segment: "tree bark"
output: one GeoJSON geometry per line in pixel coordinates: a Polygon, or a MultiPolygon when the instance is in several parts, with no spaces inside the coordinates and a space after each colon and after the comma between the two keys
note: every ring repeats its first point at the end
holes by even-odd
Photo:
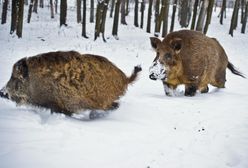
{"type": "Polygon", "coordinates": [[[66,22],[67,10],[67,0],[61,0],[60,7],[60,26],[64,25],[67,26],[66,22]]]}
{"type": "Polygon", "coordinates": [[[17,29],[16,33],[19,39],[20,38],[22,37],[23,24],[23,20],[24,6],[24,0],[19,0],[18,7],[18,14],[17,25],[17,29]]]}
{"type": "Polygon", "coordinates": [[[50,0],[50,5],[51,17],[53,20],[54,16],[54,11],[53,0],[50,0]]]}
{"type": "Polygon", "coordinates": [[[33,11],[34,13],[38,13],[38,0],[34,0],[33,11]]]}
{"type": "Polygon", "coordinates": [[[58,11],[58,0],[55,0],[55,12],[57,15],[58,11]]]}
{"type": "Polygon", "coordinates": [[[139,9],[138,5],[139,1],[137,0],[135,0],[134,14],[134,26],[139,27],[138,22],[138,7],[139,9]]]}
{"type": "Polygon", "coordinates": [[[204,28],[204,34],[206,34],[208,30],[208,28],[211,22],[212,13],[214,4],[214,0],[209,0],[209,3],[207,11],[207,15],[206,22],[204,28]]]}
{"type": "Polygon", "coordinates": [[[39,2],[40,5],[40,8],[44,8],[44,0],[40,0],[40,4],[39,2]]]}
{"type": "Polygon", "coordinates": [[[33,6],[34,0],[31,0],[30,4],[29,5],[28,14],[27,23],[30,23],[31,19],[33,6]]]}
{"type": "Polygon", "coordinates": [[[126,0],[121,0],[121,24],[127,25],[126,18],[126,12],[125,8],[126,0]]]}
{"type": "Polygon", "coordinates": [[[117,38],[118,32],[118,28],[119,16],[120,2],[122,0],[116,0],[115,6],[114,19],[113,24],[112,35],[117,38]]]}
{"type": "Polygon", "coordinates": [[[90,23],[93,23],[94,21],[94,0],[90,0],[90,23]]]}
{"type": "Polygon", "coordinates": [[[152,12],[152,8],[153,0],[149,0],[148,14],[147,19],[147,25],[146,32],[150,33],[151,32],[150,28],[151,30],[151,22],[152,12]]]}
{"type": "Polygon", "coordinates": [[[2,17],[1,24],[5,24],[7,19],[7,15],[8,5],[8,0],[4,0],[3,2],[2,13],[2,17]]]}
{"type": "Polygon", "coordinates": [[[77,23],[80,23],[81,21],[81,0],[77,0],[76,3],[77,3],[76,7],[77,5],[77,23]]]}
{"type": "Polygon", "coordinates": [[[183,27],[188,27],[191,16],[191,0],[181,0],[180,6],[179,10],[180,8],[179,15],[179,22],[182,28],[183,27]]]}
{"type": "Polygon", "coordinates": [[[127,17],[129,13],[129,0],[126,0],[126,4],[125,11],[126,9],[125,14],[127,17]]]}
{"type": "Polygon", "coordinates": [[[204,0],[201,5],[200,13],[199,13],[196,29],[198,31],[202,31],[203,29],[203,24],[205,19],[206,11],[206,10],[208,6],[208,0],[204,0]]]}
{"type": "Polygon", "coordinates": [[[145,4],[144,0],[142,0],[141,3],[141,10],[140,8],[141,15],[140,28],[143,28],[144,20],[144,16],[145,4]]]}
{"type": "Polygon", "coordinates": [[[162,37],[165,37],[167,35],[168,31],[168,22],[169,10],[170,0],[166,0],[165,4],[165,8],[164,11],[165,9],[163,20],[163,24],[162,37]]]}
{"type": "Polygon", "coordinates": [[[239,4],[239,0],[236,0],[235,3],[232,15],[230,27],[229,32],[229,33],[233,38],[233,30],[236,29],[237,23],[238,14],[239,4]]]}
{"type": "Polygon", "coordinates": [[[17,1],[19,0],[12,0],[12,4],[11,17],[11,23],[10,34],[13,34],[16,29],[17,17],[17,1]]]}
{"type": "Polygon", "coordinates": [[[245,0],[241,0],[240,4],[241,2],[241,19],[240,20],[241,24],[242,24],[245,11],[245,0]]]}
{"type": "Polygon", "coordinates": [[[86,34],[86,0],[83,0],[83,11],[82,26],[82,35],[84,38],[88,38],[86,34]]]}
{"type": "MultiPolygon", "coordinates": [[[[110,18],[112,18],[113,17],[114,7],[115,6],[115,0],[111,0],[111,8],[110,8],[110,18]]],[[[117,0],[116,0],[117,1],[117,0]]],[[[117,2],[116,2],[117,3],[117,2]]]]}
{"type": "Polygon", "coordinates": [[[220,24],[223,25],[224,12],[226,12],[226,0],[223,0],[220,14],[220,24]]]}
{"type": "Polygon", "coordinates": [[[193,12],[193,16],[191,24],[191,28],[189,29],[194,30],[195,29],[195,25],[197,14],[197,10],[199,2],[199,0],[195,0],[193,12]]]}
{"type": "MultiPolygon", "coordinates": [[[[170,32],[173,32],[174,28],[175,17],[176,13],[177,5],[177,0],[174,0],[173,3],[173,8],[171,21],[170,32]]],[[[197,1],[198,0],[196,0],[196,1],[197,1]]]]}
{"type": "Polygon", "coordinates": [[[247,22],[248,12],[248,2],[247,0],[245,10],[242,23],[241,33],[245,33],[246,26],[247,22]]]}

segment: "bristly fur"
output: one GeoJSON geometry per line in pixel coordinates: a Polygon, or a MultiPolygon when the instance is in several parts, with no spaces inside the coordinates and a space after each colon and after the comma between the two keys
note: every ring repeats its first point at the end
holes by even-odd
{"type": "Polygon", "coordinates": [[[131,83],[135,81],[137,77],[139,72],[143,70],[142,69],[140,65],[136,66],[135,65],[133,72],[129,78],[128,77],[128,82],[131,83]]]}
{"type": "Polygon", "coordinates": [[[227,68],[234,74],[238,75],[244,78],[246,78],[242,73],[237,70],[236,69],[232,63],[228,62],[227,68]]]}

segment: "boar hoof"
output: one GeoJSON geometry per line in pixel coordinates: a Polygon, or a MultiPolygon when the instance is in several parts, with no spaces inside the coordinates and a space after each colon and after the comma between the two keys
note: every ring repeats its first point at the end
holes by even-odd
{"type": "Polygon", "coordinates": [[[208,85],[207,87],[201,90],[201,93],[208,93],[209,89],[208,85]]]}
{"type": "Polygon", "coordinates": [[[188,89],[185,90],[185,96],[190,96],[191,97],[195,95],[196,91],[196,87],[194,86],[190,86],[186,88],[188,89]]]}

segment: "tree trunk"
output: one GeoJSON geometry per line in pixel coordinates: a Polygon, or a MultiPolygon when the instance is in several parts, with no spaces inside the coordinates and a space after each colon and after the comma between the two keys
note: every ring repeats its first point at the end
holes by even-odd
{"type": "MultiPolygon", "coordinates": [[[[173,8],[171,21],[170,32],[173,32],[174,28],[175,17],[176,13],[177,5],[177,0],[174,0],[173,3],[173,8]]],[[[197,1],[198,0],[196,0],[196,1],[197,1]]]]}
{"type": "Polygon", "coordinates": [[[7,19],[7,15],[8,5],[8,0],[4,0],[3,2],[2,13],[2,17],[1,24],[5,24],[7,19]]]}
{"type": "Polygon", "coordinates": [[[80,23],[81,21],[81,0],[77,0],[76,3],[77,3],[76,7],[77,5],[77,23],[80,23]]]}
{"type": "Polygon", "coordinates": [[[159,17],[160,1],[161,0],[156,0],[155,9],[155,30],[154,35],[157,36],[159,35],[156,33],[160,33],[156,31],[158,31],[159,21],[160,20],[159,17]]]}
{"type": "MultiPolygon", "coordinates": [[[[112,18],[113,17],[114,6],[115,6],[115,0],[111,0],[111,8],[110,8],[110,18],[112,18]]],[[[94,0],[93,0],[94,1],[94,0]]],[[[117,0],[116,0],[117,1],[117,0]]],[[[117,2],[116,3],[117,3],[117,2]]]]}
{"type": "Polygon", "coordinates": [[[195,25],[197,14],[197,10],[199,2],[199,0],[195,0],[193,12],[193,16],[191,24],[191,28],[189,29],[194,30],[195,29],[195,25]]]}
{"type": "Polygon", "coordinates": [[[165,4],[165,8],[164,11],[165,9],[163,20],[163,24],[162,37],[165,37],[167,35],[168,31],[168,22],[169,10],[170,0],[166,0],[165,4]]]}
{"type": "Polygon", "coordinates": [[[180,5],[179,10],[180,8],[179,17],[179,22],[182,28],[183,27],[188,27],[191,16],[191,0],[181,0],[180,3],[181,1],[180,5]]]}
{"type": "Polygon", "coordinates": [[[24,4],[27,5],[28,5],[28,0],[25,0],[24,4]]]}
{"type": "Polygon", "coordinates": [[[239,0],[236,0],[235,3],[232,15],[230,27],[229,32],[230,35],[233,36],[233,30],[236,29],[237,24],[238,12],[239,4],[239,0]]]}
{"type": "Polygon", "coordinates": [[[215,0],[209,0],[209,3],[207,11],[207,16],[205,25],[204,30],[204,34],[206,34],[208,30],[208,28],[211,22],[212,13],[213,9],[214,3],[215,0]]]}
{"type": "Polygon", "coordinates": [[[247,22],[248,12],[248,0],[246,3],[245,12],[243,18],[242,24],[241,33],[245,33],[246,26],[247,22]]]}
{"type": "Polygon", "coordinates": [[[108,5],[109,1],[110,0],[104,0],[102,1],[98,1],[97,8],[96,16],[95,31],[95,35],[94,39],[96,40],[99,36],[101,32],[102,33],[102,37],[104,42],[106,42],[104,35],[105,31],[105,25],[107,10],[108,5]]]}
{"type": "Polygon", "coordinates": [[[241,18],[240,21],[242,25],[245,9],[245,0],[241,0],[241,18]]]}
{"type": "Polygon", "coordinates": [[[55,0],[55,12],[57,15],[58,11],[58,0],[55,0]]]}
{"type": "Polygon", "coordinates": [[[118,32],[118,28],[119,16],[120,2],[122,0],[117,0],[115,4],[115,6],[114,19],[113,24],[112,35],[117,38],[118,32]]]}
{"type": "Polygon", "coordinates": [[[240,5],[240,0],[236,0],[235,3],[236,4],[237,2],[237,7],[236,11],[235,16],[234,29],[236,29],[238,24],[238,17],[240,5]]]}
{"type": "Polygon", "coordinates": [[[220,24],[223,25],[224,12],[226,12],[226,0],[223,0],[220,14],[220,24]]]}
{"type": "Polygon", "coordinates": [[[126,6],[125,11],[126,9],[125,14],[127,17],[129,13],[129,0],[126,0],[126,6]]]}
{"type": "Polygon", "coordinates": [[[67,26],[66,22],[67,10],[67,0],[61,0],[60,7],[60,26],[64,25],[67,26]]]}
{"type": "Polygon", "coordinates": [[[145,4],[144,0],[142,0],[141,3],[141,7],[140,11],[141,13],[141,17],[140,28],[143,28],[144,18],[144,16],[145,4]]]}
{"type": "Polygon", "coordinates": [[[10,34],[13,34],[16,29],[17,17],[17,4],[18,0],[12,0],[12,4],[11,17],[11,23],[10,34]]]}
{"type": "Polygon", "coordinates": [[[156,19],[155,34],[153,35],[158,36],[159,36],[162,22],[163,22],[166,14],[166,8],[167,4],[166,6],[167,0],[162,0],[162,2],[160,12],[158,18],[156,19]]]}
{"type": "Polygon", "coordinates": [[[50,0],[50,4],[51,16],[52,20],[54,17],[54,11],[53,0],[50,0]]]}
{"type": "Polygon", "coordinates": [[[138,27],[139,26],[138,23],[138,10],[139,6],[138,8],[139,1],[137,0],[135,0],[134,14],[134,26],[138,27]]]}
{"type": "Polygon", "coordinates": [[[38,0],[34,0],[33,12],[36,13],[38,13],[38,0]]]}
{"type": "Polygon", "coordinates": [[[198,31],[202,31],[203,29],[203,25],[205,18],[206,12],[208,5],[208,0],[204,0],[201,5],[200,13],[199,13],[196,29],[198,31]]]}
{"type": "Polygon", "coordinates": [[[84,38],[88,38],[86,34],[86,0],[83,0],[83,11],[82,26],[82,35],[84,38]]]}
{"type": "Polygon", "coordinates": [[[22,37],[23,24],[23,20],[24,6],[24,0],[19,0],[18,7],[18,14],[17,19],[18,17],[17,22],[17,29],[16,33],[19,39],[20,38],[22,37]]]}
{"type": "Polygon", "coordinates": [[[150,33],[151,32],[150,28],[151,30],[151,22],[152,12],[152,8],[153,0],[149,0],[148,14],[147,19],[147,25],[146,32],[150,33]]]}
{"type": "Polygon", "coordinates": [[[29,3],[28,16],[27,23],[30,23],[31,19],[33,6],[34,0],[31,0],[30,5],[29,3]]]}
{"type": "Polygon", "coordinates": [[[94,0],[90,0],[90,23],[93,23],[94,21],[94,0]]]}
{"type": "Polygon", "coordinates": [[[40,0],[40,4],[39,2],[40,5],[40,8],[44,8],[44,0],[40,0]]]}
{"type": "Polygon", "coordinates": [[[121,24],[127,25],[126,18],[126,12],[125,8],[126,0],[121,0],[121,24]]]}

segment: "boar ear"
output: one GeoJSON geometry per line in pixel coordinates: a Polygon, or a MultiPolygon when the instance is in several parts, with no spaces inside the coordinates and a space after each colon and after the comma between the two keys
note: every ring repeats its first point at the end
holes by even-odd
{"type": "Polygon", "coordinates": [[[161,42],[161,40],[155,37],[150,37],[150,41],[151,45],[153,48],[154,49],[156,50],[158,46],[161,42]]]}
{"type": "Polygon", "coordinates": [[[24,58],[20,60],[16,63],[16,68],[20,74],[23,78],[27,78],[28,76],[28,68],[26,60],[28,59],[24,58]]]}
{"type": "Polygon", "coordinates": [[[180,38],[176,38],[172,40],[171,39],[170,44],[171,46],[177,54],[179,53],[182,47],[182,39],[180,38]]]}

